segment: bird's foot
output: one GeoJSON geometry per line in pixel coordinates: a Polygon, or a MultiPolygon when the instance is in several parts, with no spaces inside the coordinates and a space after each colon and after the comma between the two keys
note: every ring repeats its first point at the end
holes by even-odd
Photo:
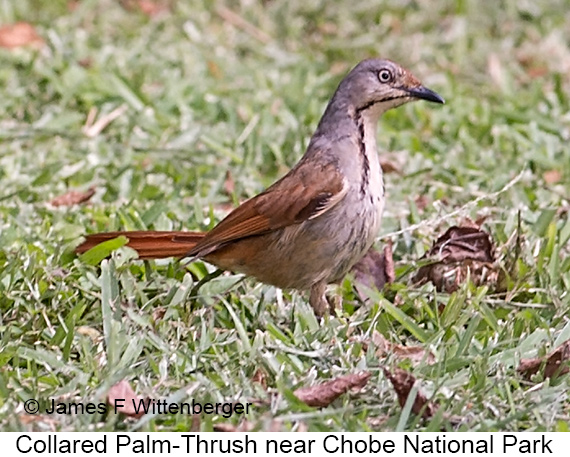
{"type": "Polygon", "coordinates": [[[336,309],[342,305],[342,299],[340,294],[336,293],[330,296],[326,295],[327,283],[318,283],[313,285],[310,291],[310,295],[309,302],[314,311],[316,316],[322,317],[327,313],[334,314],[336,309]]]}

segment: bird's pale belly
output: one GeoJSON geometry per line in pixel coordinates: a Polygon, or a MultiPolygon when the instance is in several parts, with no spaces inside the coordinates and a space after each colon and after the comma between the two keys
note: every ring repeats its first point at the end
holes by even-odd
{"type": "Polygon", "coordinates": [[[340,205],[321,216],[268,234],[249,238],[221,248],[209,255],[205,259],[221,268],[243,273],[256,278],[262,282],[283,288],[306,289],[320,281],[331,283],[341,280],[354,264],[366,253],[373,243],[379,229],[383,205],[383,198],[375,198],[377,205],[340,205]]]}

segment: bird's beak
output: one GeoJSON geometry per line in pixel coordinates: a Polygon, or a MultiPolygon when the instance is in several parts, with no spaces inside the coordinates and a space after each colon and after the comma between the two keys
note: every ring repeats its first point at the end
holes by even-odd
{"type": "Polygon", "coordinates": [[[445,100],[439,95],[435,92],[423,86],[416,86],[418,87],[404,89],[411,95],[409,96],[419,99],[421,99],[437,103],[444,104],[445,100]]]}

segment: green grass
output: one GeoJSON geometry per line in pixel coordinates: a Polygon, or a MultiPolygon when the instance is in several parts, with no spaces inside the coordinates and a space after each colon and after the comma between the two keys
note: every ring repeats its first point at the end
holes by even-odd
{"type": "MultiPolygon", "coordinates": [[[[41,49],[0,50],[0,428],[4,430],[188,430],[193,419],[183,415],[149,417],[141,424],[117,415],[39,416],[32,423],[21,408],[27,398],[101,402],[112,384],[126,378],[141,396],[186,399],[185,388],[196,401],[258,401],[248,419],[256,430],[268,430],[276,418],[283,430],[451,430],[450,416],[465,418],[458,430],[565,430],[570,419],[569,374],[554,380],[525,381],[515,372],[520,359],[544,354],[570,338],[570,98],[570,3],[566,0],[479,2],[474,0],[329,2],[314,0],[274,0],[226,5],[265,34],[257,38],[222,19],[213,1],[176,1],[171,12],[151,18],[109,0],[83,0],[71,11],[66,1],[0,0],[0,23],[31,21],[47,44],[41,49]],[[342,286],[344,310],[318,324],[303,294],[286,292],[229,274],[208,282],[193,299],[192,287],[212,269],[198,261],[186,270],[174,261],[140,262],[122,248],[97,267],[71,254],[84,233],[120,229],[209,229],[236,203],[256,194],[286,172],[301,156],[328,100],[343,74],[362,58],[379,55],[401,62],[448,101],[441,107],[420,102],[389,113],[380,122],[378,136],[381,153],[400,163],[403,175],[386,175],[388,200],[381,236],[424,221],[434,221],[483,195],[494,193],[525,169],[522,179],[506,192],[468,207],[459,216],[393,237],[398,280],[383,296],[372,292],[369,304],[360,306],[349,277],[342,286]],[[440,234],[463,217],[488,216],[484,226],[496,242],[500,265],[511,273],[506,294],[467,284],[452,295],[436,293],[429,284],[419,288],[408,285],[417,261],[440,234]],[[441,413],[424,421],[401,409],[382,368],[398,365],[410,370],[421,382],[421,390],[439,402],[441,413]],[[364,391],[344,395],[324,410],[305,407],[290,394],[294,389],[362,370],[373,374],[364,391]],[[436,364],[414,366],[390,356],[379,360],[370,341],[374,329],[394,343],[425,346],[435,354],[436,364]],[[87,205],[53,208],[48,201],[70,189],[84,190],[95,185],[96,194],[87,205]],[[87,137],[82,130],[91,109],[99,118],[124,105],[126,110],[97,136],[87,137]],[[229,195],[224,186],[228,169],[236,185],[229,195]],[[559,182],[545,182],[544,173],[558,170],[559,182]],[[252,380],[259,370],[265,374],[267,389],[252,380]],[[428,201],[423,211],[414,202],[420,195],[428,201]]],[[[199,427],[206,432],[218,423],[240,420],[205,415],[199,427]]]]}

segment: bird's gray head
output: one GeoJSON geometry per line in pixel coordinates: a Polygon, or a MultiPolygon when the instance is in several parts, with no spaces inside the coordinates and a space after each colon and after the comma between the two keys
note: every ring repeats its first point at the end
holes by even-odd
{"type": "Polygon", "coordinates": [[[366,110],[373,114],[379,115],[387,110],[401,105],[410,101],[421,99],[437,103],[444,103],[444,99],[433,91],[423,86],[417,78],[413,76],[410,72],[393,61],[382,59],[369,59],[361,62],[348,74],[340,84],[335,97],[339,97],[352,108],[359,112],[366,110]]]}

